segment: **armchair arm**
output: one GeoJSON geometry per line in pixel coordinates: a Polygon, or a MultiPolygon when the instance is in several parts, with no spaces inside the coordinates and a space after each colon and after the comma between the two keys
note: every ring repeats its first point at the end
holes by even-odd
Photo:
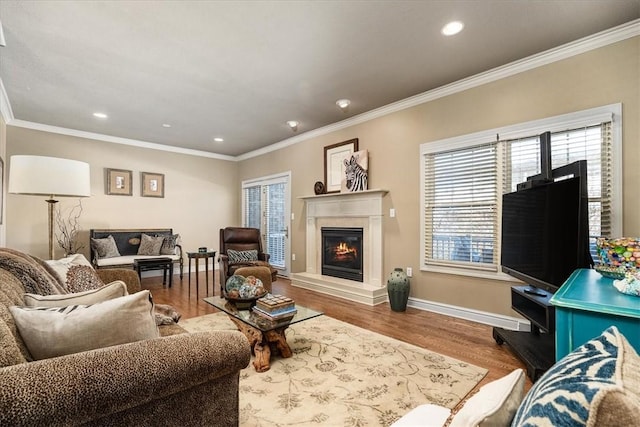
{"type": "Polygon", "coordinates": [[[270,258],[270,254],[266,253],[259,253],[258,255],[258,259],[262,261],[268,262],[270,258]]]}
{"type": "Polygon", "coordinates": [[[109,268],[107,269],[101,269],[95,270],[99,278],[106,284],[110,283],[116,280],[120,280],[126,283],[128,293],[131,294],[135,293],[141,290],[141,284],[137,272],[133,270],[116,268],[109,268]]]}
{"type": "Polygon", "coordinates": [[[155,420],[161,425],[171,425],[173,415],[178,419],[183,416],[179,413],[153,413],[153,408],[166,408],[191,389],[201,389],[204,384],[227,380],[235,375],[236,382],[240,370],[248,365],[250,358],[250,350],[247,339],[238,331],[217,331],[179,335],[121,345],[44,360],[16,365],[0,369],[0,425],[20,426],[25,425],[76,425],[99,419],[101,424],[109,424],[108,418],[119,419],[155,420]]]}
{"type": "Polygon", "coordinates": [[[183,255],[183,250],[181,245],[180,244],[176,244],[175,247],[176,252],[174,253],[177,255],[182,259],[183,255]]]}

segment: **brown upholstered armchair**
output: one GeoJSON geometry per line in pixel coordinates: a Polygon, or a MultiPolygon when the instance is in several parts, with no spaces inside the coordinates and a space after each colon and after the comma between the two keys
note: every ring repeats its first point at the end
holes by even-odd
{"type": "Polygon", "coordinates": [[[220,285],[223,290],[228,277],[232,276],[238,268],[257,265],[269,267],[272,275],[272,280],[276,281],[277,270],[268,263],[270,255],[263,252],[262,244],[260,236],[260,230],[255,228],[233,227],[227,227],[220,230],[219,262],[220,285]],[[257,250],[257,260],[235,261],[229,259],[228,250],[232,250],[240,252],[244,251],[257,250]]]}

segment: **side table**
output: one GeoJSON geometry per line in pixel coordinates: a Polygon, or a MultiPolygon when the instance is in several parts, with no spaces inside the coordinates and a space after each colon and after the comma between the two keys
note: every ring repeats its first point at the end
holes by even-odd
{"type": "MultiPolygon", "coordinates": [[[[188,268],[189,280],[189,295],[190,297],[191,277],[191,260],[195,258],[196,284],[196,299],[199,294],[199,260],[204,258],[205,267],[205,271],[206,289],[207,297],[209,294],[209,284],[208,279],[209,275],[208,270],[208,259],[212,258],[213,262],[215,262],[215,257],[216,251],[212,251],[202,252],[197,251],[195,252],[186,252],[187,254],[189,266],[188,268]]],[[[215,269],[212,263],[212,291],[215,296],[215,280],[213,276],[215,269]]]]}

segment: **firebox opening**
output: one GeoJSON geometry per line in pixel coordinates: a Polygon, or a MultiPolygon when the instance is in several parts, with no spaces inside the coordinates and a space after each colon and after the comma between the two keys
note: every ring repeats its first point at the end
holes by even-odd
{"type": "Polygon", "coordinates": [[[362,263],[363,232],[363,228],[329,227],[321,227],[322,243],[322,274],[325,275],[363,282],[363,261],[362,263]]]}

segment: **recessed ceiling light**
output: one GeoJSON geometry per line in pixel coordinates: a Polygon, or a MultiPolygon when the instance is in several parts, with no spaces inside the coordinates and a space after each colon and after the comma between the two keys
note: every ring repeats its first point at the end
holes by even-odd
{"type": "Polygon", "coordinates": [[[351,102],[349,99],[339,99],[336,103],[337,106],[344,110],[344,109],[348,108],[351,102]]]}
{"type": "Polygon", "coordinates": [[[215,137],[214,140],[216,142],[223,142],[224,140],[223,138],[219,137],[215,137]]]}
{"type": "Polygon", "coordinates": [[[98,112],[96,112],[92,115],[98,118],[105,119],[108,117],[107,114],[98,112]]]}
{"type": "Polygon", "coordinates": [[[444,26],[441,31],[443,35],[447,36],[451,36],[457,34],[463,30],[464,26],[463,22],[458,21],[452,21],[444,26]]]}
{"type": "Polygon", "coordinates": [[[162,123],[162,127],[167,128],[171,128],[171,124],[164,123],[163,125],[162,123]]]}
{"type": "Polygon", "coordinates": [[[291,120],[286,122],[289,127],[294,131],[298,131],[297,130],[299,123],[300,122],[293,120],[291,120]]]}

